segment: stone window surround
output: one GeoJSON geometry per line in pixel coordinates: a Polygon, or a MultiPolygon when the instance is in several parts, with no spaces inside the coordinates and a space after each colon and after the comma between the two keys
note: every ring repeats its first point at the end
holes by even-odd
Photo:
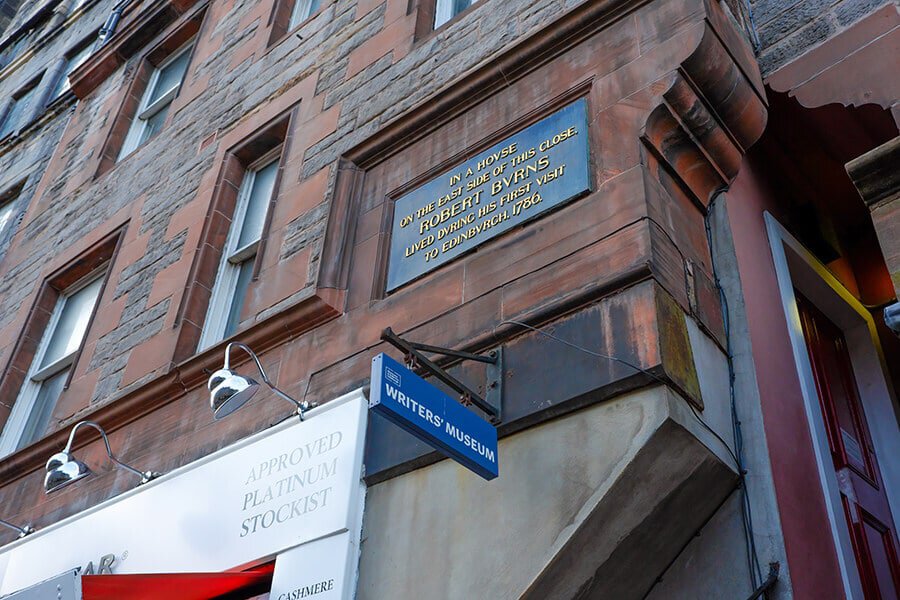
{"type": "MultiPolygon", "coordinates": [[[[77,56],[82,51],[95,43],[98,33],[97,29],[89,35],[83,38],[77,43],[71,46],[55,63],[48,71],[50,74],[50,85],[46,99],[46,105],[49,106],[61,98],[68,95],[71,88],[61,89],[68,84],[68,75],[78,67],[70,68],[70,64],[77,56]]],[[[90,58],[89,52],[81,64],[90,58]]]]}
{"type": "Polygon", "coordinates": [[[0,140],[17,133],[29,124],[42,112],[44,107],[38,96],[39,88],[45,72],[41,71],[22,86],[8,99],[0,107],[0,131],[6,129],[7,121],[11,116],[12,107],[25,96],[29,96],[25,111],[15,117],[18,122],[12,123],[12,127],[4,134],[0,133],[0,140]]]}
{"type": "Polygon", "coordinates": [[[27,182],[27,178],[15,182],[0,192],[0,210],[7,207],[12,210],[8,219],[5,223],[0,223],[0,259],[2,259],[6,244],[11,235],[17,227],[17,223],[24,209],[21,204],[22,194],[27,182]]]}
{"type": "Polygon", "coordinates": [[[305,0],[275,0],[266,25],[270,28],[267,44],[268,48],[276,45],[286,38],[290,34],[315,17],[319,14],[330,4],[332,0],[320,0],[319,6],[313,10],[304,18],[300,19],[295,23],[291,23],[294,11],[297,5],[305,0]]]}
{"type": "Polygon", "coordinates": [[[448,19],[439,25],[435,26],[438,4],[441,0],[411,0],[411,4],[415,1],[417,5],[417,11],[415,27],[415,41],[419,42],[429,38],[437,32],[441,31],[462,18],[476,7],[487,2],[489,0],[475,0],[466,8],[448,19]]]}
{"type": "MultiPolygon", "coordinates": [[[[83,253],[48,275],[42,283],[26,319],[11,355],[0,376],[0,398],[17,398],[33,361],[57,303],[63,292],[92,273],[104,269],[103,280],[98,297],[102,298],[126,228],[122,226],[106,236],[83,253]]],[[[63,390],[67,390],[80,359],[81,354],[101,302],[97,301],[94,306],[80,346],[75,352],[63,390]]],[[[0,429],[4,426],[10,414],[11,407],[0,406],[0,429]]]]}
{"type": "Polygon", "coordinates": [[[190,65],[195,38],[192,38],[167,56],[158,64],[154,64],[143,91],[141,101],[135,112],[136,121],[133,117],[117,160],[123,159],[147,142],[168,123],[168,114],[169,108],[178,94],[189,69],[190,65]],[[168,89],[155,100],[151,102],[151,98],[159,93],[159,82],[165,72],[171,72],[172,65],[178,63],[185,55],[188,61],[183,64],[183,69],[178,76],[178,82],[168,89]],[[155,133],[152,129],[150,123],[153,118],[162,112],[164,122],[155,133]]]}
{"type": "MultiPolygon", "coordinates": [[[[157,66],[163,63],[190,40],[198,35],[206,12],[206,5],[156,38],[161,40],[150,47],[139,60],[140,62],[131,83],[128,87],[102,150],[95,177],[99,177],[109,171],[118,163],[127,160],[128,156],[118,157],[143,98],[144,92],[157,66]]],[[[70,74],[73,90],[79,97],[83,97],[75,87],[81,82],[84,68],[93,66],[96,55],[70,74]]],[[[185,78],[189,74],[196,46],[191,49],[185,78]]],[[[166,128],[172,116],[168,114],[162,128],[166,128]]],[[[140,149],[139,145],[129,156],[140,149]]]]}
{"type": "Polygon", "coordinates": [[[198,347],[207,315],[207,310],[216,283],[216,279],[245,172],[264,157],[271,158],[277,155],[280,165],[275,180],[256,253],[250,287],[257,281],[266,249],[271,220],[278,197],[288,146],[286,142],[297,112],[295,105],[225,152],[203,227],[198,246],[175,322],[179,329],[173,362],[179,363],[189,358],[199,351],[198,347]]]}
{"type": "Polygon", "coordinates": [[[434,29],[438,28],[466,10],[476,3],[479,0],[471,0],[469,5],[455,13],[453,6],[456,0],[435,0],[435,6],[434,11],[435,15],[433,23],[434,23],[434,29]],[[439,18],[441,22],[437,22],[439,18]]]}

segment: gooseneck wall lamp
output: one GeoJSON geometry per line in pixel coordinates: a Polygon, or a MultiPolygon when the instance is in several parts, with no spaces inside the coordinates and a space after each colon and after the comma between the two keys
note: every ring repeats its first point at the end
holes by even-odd
{"type": "Polygon", "coordinates": [[[0,519],[0,525],[16,531],[19,533],[18,538],[22,538],[34,532],[35,530],[32,526],[28,525],[24,527],[19,527],[15,525],[4,520],[0,519]]]}
{"type": "Polygon", "coordinates": [[[90,468],[83,462],[78,460],[72,456],[71,450],[76,432],[81,426],[89,426],[95,428],[100,434],[103,440],[108,457],[118,466],[131,472],[141,478],[140,485],[148,482],[161,475],[150,471],[142,472],[118,460],[112,452],[106,432],[97,423],[90,421],[81,421],[74,426],[69,436],[68,442],[63,451],[53,455],[46,464],[46,472],[44,484],[45,493],[49,494],[91,474],[90,468]]]}
{"type": "Polygon", "coordinates": [[[211,375],[208,381],[208,388],[210,392],[210,405],[216,420],[223,418],[238,409],[251,399],[259,388],[259,383],[251,378],[237,373],[230,368],[230,354],[233,347],[238,347],[244,350],[254,361],[265,384],[277,395],[295,405],[297,413],[302,421],[304,414],[311,407],[308,402],[295,400],[274,386],[267,376],[256,354],[245,344],[238,342],[231,342],[226,347],[223,368],[216,371],[211,375]]]}

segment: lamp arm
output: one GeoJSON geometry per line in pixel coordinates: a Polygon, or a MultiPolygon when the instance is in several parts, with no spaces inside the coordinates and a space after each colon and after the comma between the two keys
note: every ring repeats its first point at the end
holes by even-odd
{"type": "Polygon", "coordinates": [[[280,397],[294,404],[297,410],[297,414],[300,416],[301,422],[303,419],[303,413],[311,408],[310,404],[306,400],[300,402],[286,394],[269,382],[266,381],[270,388],[280,397]]]}
{"type": "Polygon", "coordinates": [[[117,465],[133,473],[141,478],[141,483],[144,483],[153,478],[153,474],[148,472],[142,472],[124,463],[115,457],[111,449],[107,435],[103,428],[98,424],[92,421],[85,420],[78,423],[74,426],[71,432],[66,446],[64,452],[70,453],[76,431],[83,425],[91,426],[99,432],[103,440],[108,457],[117,465]]]}
{"type": "Polygon", "coordinates": [[[226,347],[225,354],[224,369],[230,370],[230,354],[233,346],[243,349],[254,361],[259,371],[264,383],[280,397],[294,404],[302,420],[304,412],[310,408],[309,403],[305,401],[301,402],[291,397],[279,389],[270,381],[255,352],[246,345],[240,342],[230,342],[226,347]]]}
{"type": "Polygon", "coordinates": [[[224,369],[229,370],[230,368],[230,355],[232,347],[236,346],[242,349],[252,358],[256,365],[264,382],[271,387],[272,385],[255,352],[246,345],[240,342],[231,342],[226,346],[224,366],[224,369]]]}
{"type": "Polygon", "coordinates": [[[19,534],[19,538],[25,537],[27,535],[34,532],[33,528],[29,526],[24,527],[19,527],[0,518],[0,525],[4,526],[10,529],[17,531],[19,534]]]}

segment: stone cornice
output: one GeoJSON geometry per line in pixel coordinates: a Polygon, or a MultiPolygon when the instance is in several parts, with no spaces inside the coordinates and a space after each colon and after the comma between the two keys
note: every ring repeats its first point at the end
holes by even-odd
{"type": "Polygon", "coordinates": [[[900,195],[900,135],[851,161],[846,166],[847,172],[860,194],[863,200],[870,208],[883,201],[900,195]]]}
{"type": "Polygon", "coordinates": [[[38,9],[25,21],[10,34],[5,36],[2,42],[0,42],[0,52],[10,45],[16,40],[24,35],[26,35],[51,14],[61,0],[51,0],[38,9]]]}
{"type": "Polygon", "coordinates": [[[654,153],[704,210],[714,194],[728,187],[737,175],[744,153],[761,136],[767,122],[767,108],[760,80],[742,64],[738,54],[743,48],[727,45],[712,21],[707,21],[699,45],[672,76],[668,89],[663,94],[663,101],[648,116],[642,138],[647,148],[654,153]]]}
{"type": "Polygon", "coordinates": [[[492,57],[446,85],[441,90],[384,127],[375,135],[348,151],[344,156],[363,170],[408,146],[476,104],[532,71],[549,62],[570,48],[607,27],[613,22],[647,4],[649,0],[601,0],[585,2],[529,37],[496,56],[492,57]]]}
{"type": "Polygon", "coordinates": [[[142,5],[130,20],[123,19],[121,27],[108,42],[96,52],[83,64],[70,74],[71,89],[79,99],[84,98],[88,95],[130,58],[137,54],[181,16],[202,2],[198,0],[152,0],[145,5],[142,5]]]}

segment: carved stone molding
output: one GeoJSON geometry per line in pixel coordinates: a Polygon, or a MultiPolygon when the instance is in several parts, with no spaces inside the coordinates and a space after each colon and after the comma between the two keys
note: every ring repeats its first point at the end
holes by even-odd
{"type": "Polygon", "coordinates": [[[698,204],[705,208],[717,192],[729,185],[737,175],[744,153],[761,136],[766,124],[767,110],[762,91],[735,59],[716,32],[708,25],[697,48],[672,76],[669,88],[662,96],[662,101],[649,115],[642,138],[647,147],[660,159],[691,194],[698,204]]]}
{"type": "Polygon", "coordinates": [[[150,0],[152,1],[133,4],[125,10],[123,20],[112,39],[96,52],[83,64],[70,74],[71,89],[78,98],[84,98],[100,85],[122,65],[145,48],[183,15],[201,3],[200,11],[207,4],[192,0],[150,0]]]}
{"type": "Polygon", "coordinates": [[[853,160],[846,165],[847,172],[871,212],[873,222],[896,293],[900,296],[900,135],[853,160]]]}
{"type": "Polygon", "coordinates": [[[875,104],[892,111],[895,121],[900,122],[900,78],[896,77],[900,52],[900,8],[894,3],[889,3],[781,68],[767,78],[767,84],[776,91],[787,92],[806,108],[813,108],[835,103],[847,106],[861,106],[865,104],[875,104]]]}

